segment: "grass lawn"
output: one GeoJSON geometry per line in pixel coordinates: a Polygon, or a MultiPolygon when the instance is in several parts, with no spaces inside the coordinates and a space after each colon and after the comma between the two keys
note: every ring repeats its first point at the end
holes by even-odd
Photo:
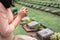
{"type": "Polygon", "coordinates": [[[55,31],[58,32],[60,32],[60,16],[55,15],[41,11],[37,11],[37,10],[30,9],[29,12],[29,16],[33,18],[37,21],[49,28],[50,28],[55,31]]]}
{"type": "Polygon", "coordinates": [[[23,28],[22,28],[19,24],[14,32],[15,35],[26,35],[27,34],[23,28]]]}
{"type": "MultiPolygon", "coordinates": [[[[34,19],[40,23],[44,25],[49,28],[50,28],[56,32],[60,32],[60,16],[54,15],[46,12],[35,10],[31,8],[28,8],[29,12],[28,11],[28,16],[34,19]]],[[[18,26],[14,33],[15,34],[25,34],[27,33],[21,31],[23,30],[21,27],[21,30],[18,26]]],[[[17,4],[15,5],[17,9],[19,9],[24,6],[20,5],[17,4]]]]}

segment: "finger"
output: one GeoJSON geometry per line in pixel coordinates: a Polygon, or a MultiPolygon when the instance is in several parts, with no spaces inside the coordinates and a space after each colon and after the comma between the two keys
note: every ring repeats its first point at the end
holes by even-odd
{"type": "Polygon", "coordinates": [[[21,10],[26,10],[27,8],[26,7],[22,7],[21,10]]]}
{"type": "Polygon", "coordinates": [[[28,8],[24,8],[24,10],[28,10],[28,8]]]}
{"type": "Polygon", "coordinates": [[[28,10],[26,10],[24,9],[24,10],[21,11],[28,12],[28,10]]]}
{"type": "Polygon", "coordinates": [[[27,8],[26,10],[23,10],[27,12],[28,12],[27,8]]]}
{"type": "Polygon", "coordinates": [[[28,10],[25,11],[28,12],[28,10]]]}
{"type": "Polygon", "coordinates": [[[27,12],[23,12],[27,15],[29,13],[27,12]]]}

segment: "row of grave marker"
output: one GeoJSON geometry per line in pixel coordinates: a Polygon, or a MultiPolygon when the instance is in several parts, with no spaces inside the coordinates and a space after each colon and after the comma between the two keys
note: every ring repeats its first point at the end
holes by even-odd
{"type": "MultiPolygon", "coordinates": [[[[23,24],[23,25],[26,25],[24,27],[27,27],[28,29],[31,29],[31,30],[29,30],[29,31],[27,30],[28,32],[34,32],[35,31],[37,36],[40,38],[40,40],[50,40],[50,36],[54,34],[54,31],[53,31],[50,29],[42,25],[42,24],[39,24],[39,22],[38,22],[33,19],[33,21],[30,21],[31,20],[30,17],[25,17],[21,20],[21,22],[25,22],[26,21],[27,22],[27,21],[30,21],[30,22],[27,23],[27,24],[23,24]],[[38,27],[38,29],[35,28],[38,27]],[[39,27],[40,26],[40,27],[39,27]],[[36,29],[36,30],[35,29],[36,29]],[[38,30],[39,29],[39,30],[38,30]]],[[[22,25],[22,24],[21,24],[22,25]]],[[[33,35],[34,35],[34,34],[33,35]]]]}
{"type": "Polygon", "coordinates": [[[30,2],[31,4],[35,4],[45,6],[49,7],[60,8],[60,3],[54,3],[42,2],[37,3],[35,2],[30,2]]]}
{"type": "Polygon", "coordinates": [[[55,10],[51,10],[47,8],[43,8],[43,7],[38,5],[28,4],[22,3],[24,4],[20,3],[22,5],[35,9],[47,12],[57,15],[59,15],[60,17],[60,12],[55,10]]]}

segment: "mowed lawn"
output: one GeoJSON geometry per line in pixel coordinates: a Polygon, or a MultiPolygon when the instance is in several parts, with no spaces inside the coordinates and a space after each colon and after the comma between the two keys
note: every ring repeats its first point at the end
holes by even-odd
{"type": "Polygon", "coordinates": [[[14,32],[14,35],[27,35],[26,31],[25,31],[19,24],[14,32]]]}
{"type": "MultiPolygon", "coordinates": [[[[28,11],[28,16],[34,19],[45,26],[52,29],[52,30],[56,32],[60,32],[60,16],[55,15],[45,12],[37,10],[30,8],[28,8],[29,12],[28,11]]],[[[26,34],[26,33],[21,26],[19,28],[18,26],[14,33],[15,34],[26,34]],[[25,32],[22,32],[23,31],[25,32]]],[[[17,7],[14,7],[18,9],[18,11],[21,7],[25,7],[24,6],[16,4],[14,5],[17,7]]]]}

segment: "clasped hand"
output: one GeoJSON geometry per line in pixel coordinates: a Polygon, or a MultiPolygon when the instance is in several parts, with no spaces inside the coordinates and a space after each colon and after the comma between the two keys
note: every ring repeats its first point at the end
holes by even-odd
{"type": "Polygon", "coordinates": [[[18,15],[22,18],[26,16],[27,16],[28,11],[27,8],[23,7],[18,11],[18,15]]]}

